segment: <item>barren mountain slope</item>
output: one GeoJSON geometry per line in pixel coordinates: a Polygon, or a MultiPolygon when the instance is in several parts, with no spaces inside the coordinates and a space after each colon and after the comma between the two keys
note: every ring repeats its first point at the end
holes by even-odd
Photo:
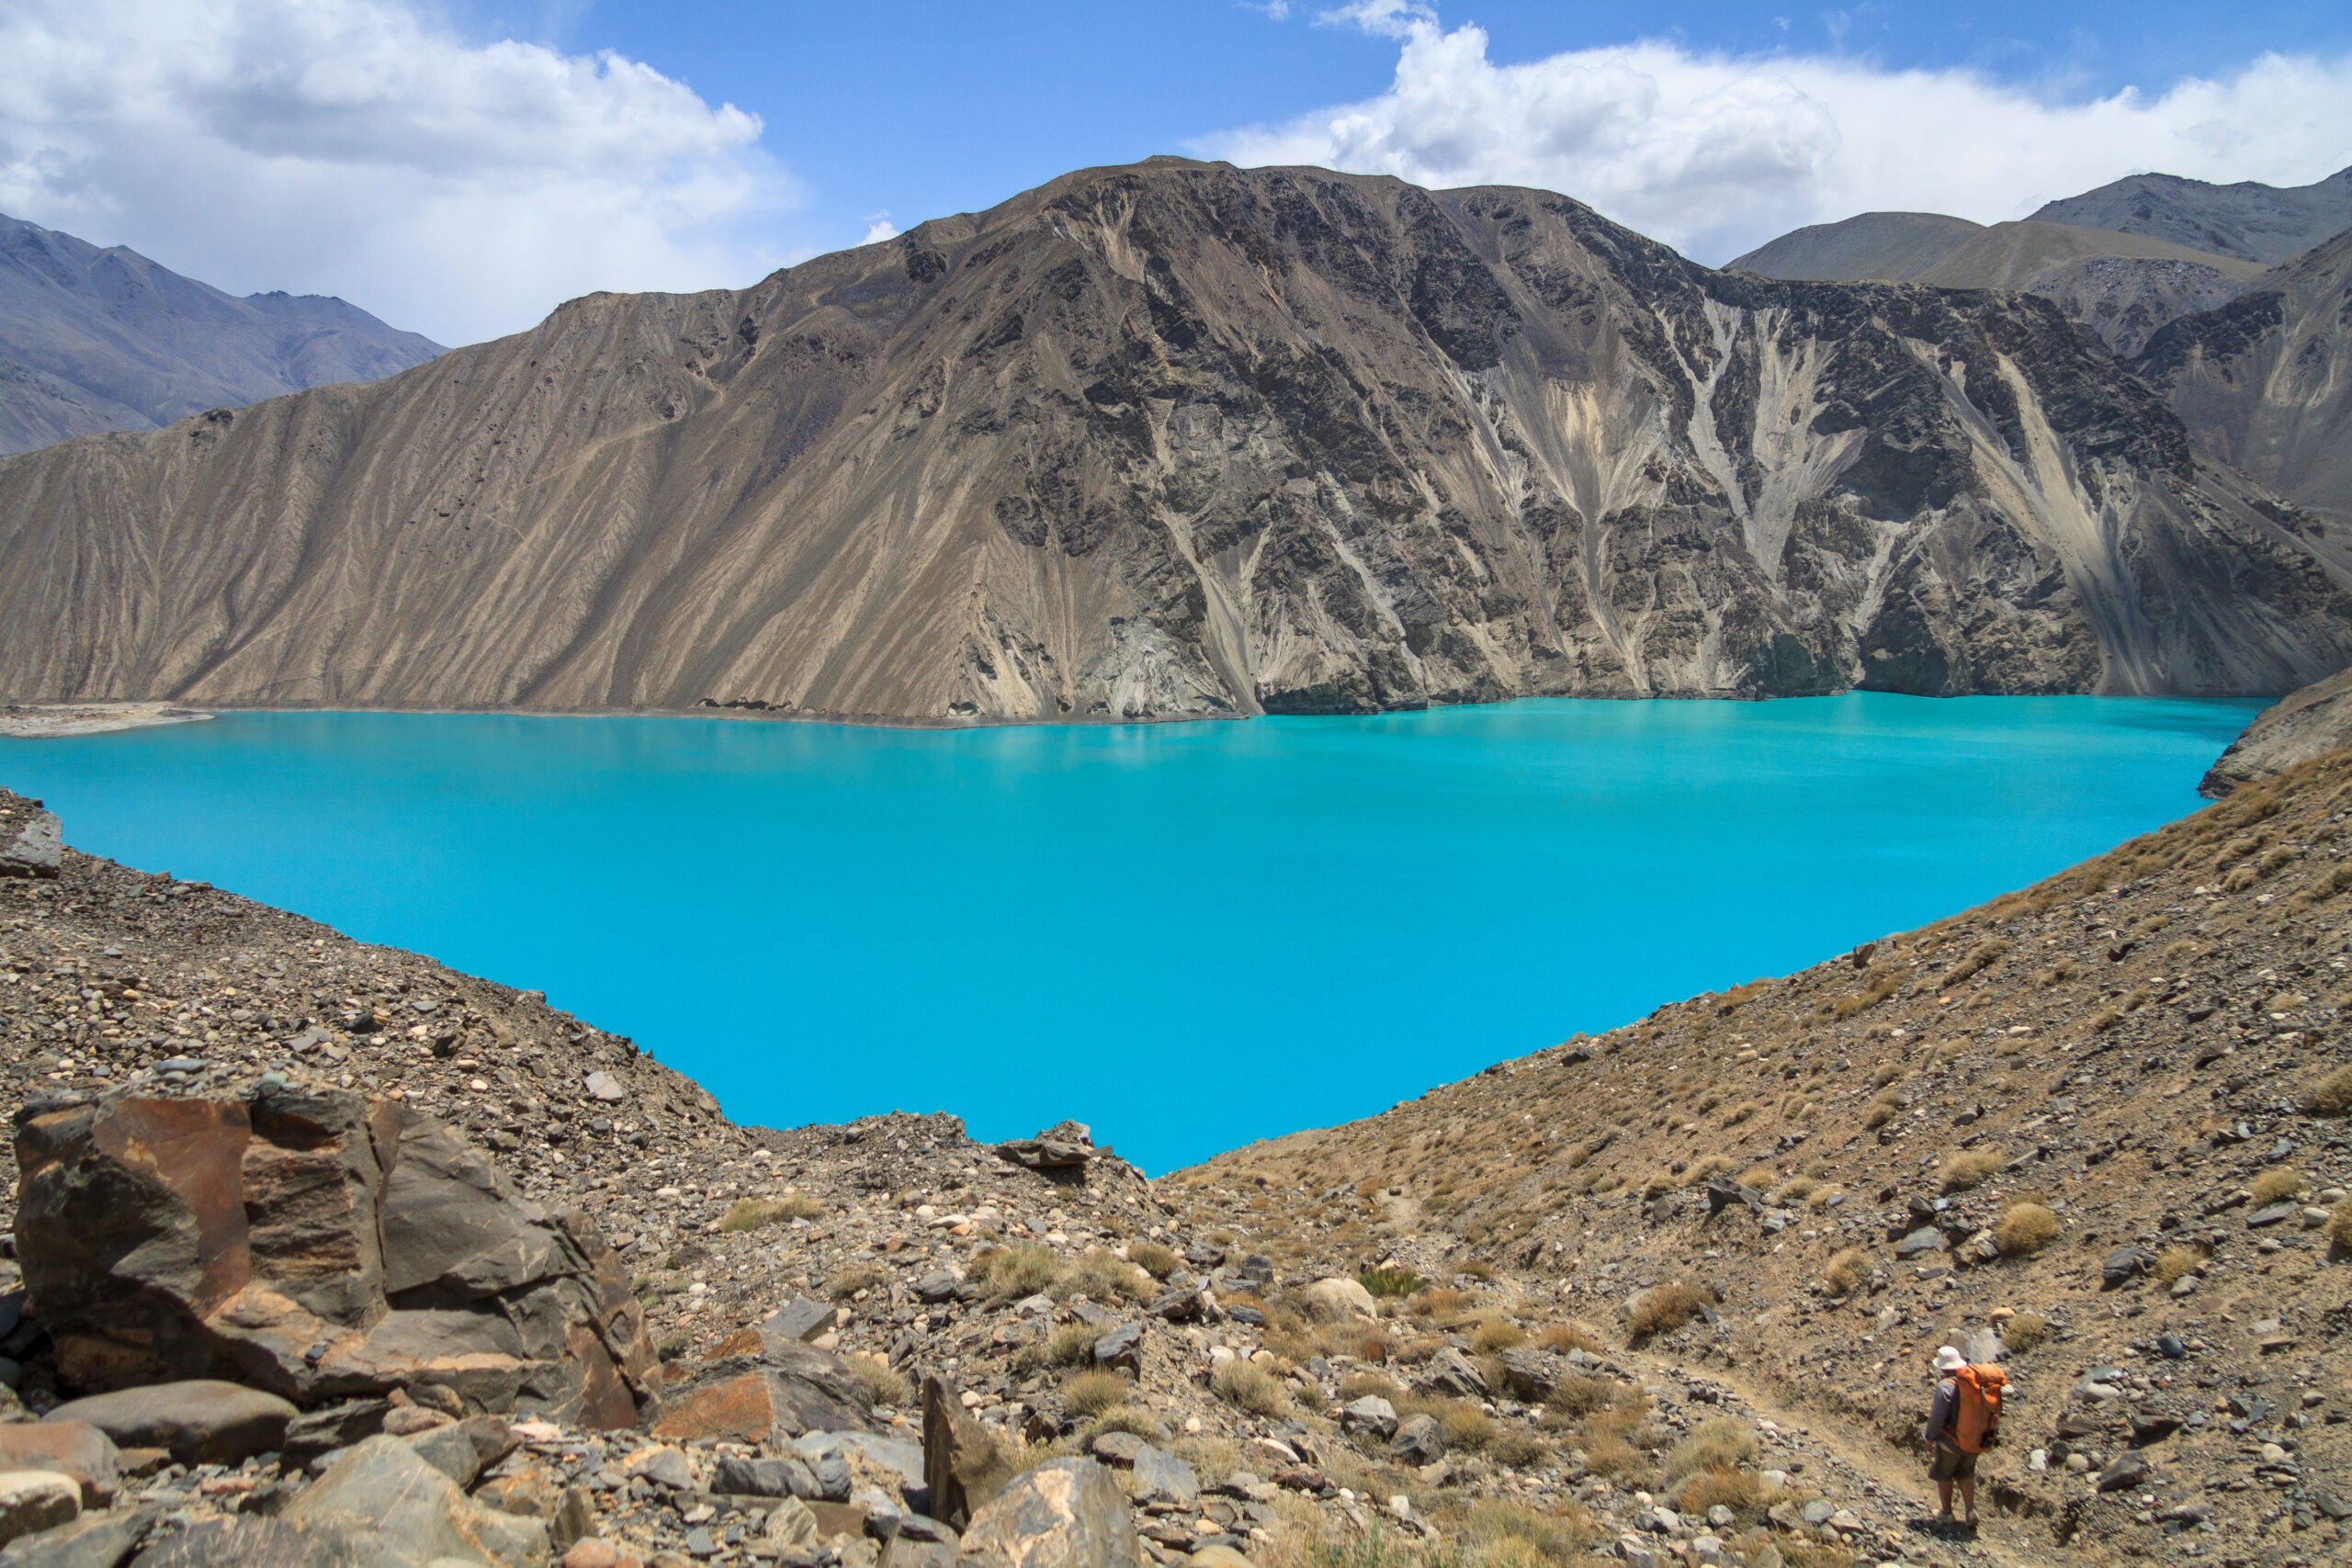
{"type": "MultiPolygon", "coordinates": [[[[2343,1036],[2352,943],[2352,750],[2338,750],[2026,891],[1804,971],[1663,1008],[1635,1024],[1501,1064],[1366,1121],[1250,1146],[1156,1184],[1184,1224],[1227,1224],[1306,1272],[1380,1264],[1444,1284],[1475,1274],[1508,1302],[1489,1347],[1566,1313],[1592,1337],[1716,1380],[1839,1442],[1897,1495],[1920,1484],[1928,1356],[1942,1343],[2004,1359],[2012,1382],[2003,1442],[1982,1469],[1999,1516],[1984,1538],[2039,1562],[2056,1545],[2095,1562],[2215,1552],[2248,1565],[2336,1560],[2351,1521],[2352,1323],[2352,1046],[2343,1036]]],[[[1672,1458],[1562,1399],[1548,1425],[1621,1485],[1671,1479],[1672,1458]]],[[[1396,1331],[1382,1348],[1395,1382],[1419,1384],[1428,1340],[1396,1331]]]]}
{"type": "Polygon", "coordinates": [[[76,238],[0,215],[0,455],[21,452],[96,431],[155,428],[212,407],[243,405],[308,387],[379,378],[432,358],[441,348],[419,334],[399,332],[339,299],[272,293],[238,298],[173,272],[122,246],[99,248],[76,238]]]}
{"type": "Polygon", "coordinates": [[[2023,296],[1768,281],[1704,270],[1557,196],[1502,188],[1430,194],[1389,179],[1159,161],[1070,175],[998,208],[786,271],[742,293],[586,298],[525,335],[456,352],[383,383],[319,389],[150,434],[98,437],[0,464],[0,691],[16,699],[152,695],[202,702],[600,709],[716,705],[925,720],[1373,710],[1539,693],[1774,694],[1862,685],[1913,692],[2277,692],[2352,661],[2352,607],[2338,551],[2287,526],[2234,477],[2199,471],[2171,414],[2046,304],[2023,296]]]}
{"type": "Polygon", "coordinates": [[[2330,527],[2352,526],[2352,230],[2267,274],[2261,284],[2226,306],[2174,321],[2154,336],[2134,363],[2143,377],[2165,390],[2203,451],[2226,461],[2299,504],[2325,513],[2330,527]]]}
{"type": "Polygon", "coordinates": [[[2075,197],[2048,203],[2032,214],[2031,220],[2125,231],[2267,265],[2282,263],[2352,225],[2352,167],[2306,186],[2278,187],[2250,181],[2222,186],[2164,174],[2135,175],[2075,197]]]}
{"type": "Polygon", "coordinates": [[[1834,223],[1812,225],[1795,230],[1725,264],[1725,270],[1740,270],[1785,280],[1823,281],[1911,281],[1985,227],[1968,220],[1942,214],[1910,212],[1868,212],[1834,223]]]}
{"type": "Polygon", "coordinates": [[[2178,316],[2222,304],[2265,275],[2256,264],[2137,235],[2050,222],[1999,223],[1964,241],[1915,276],[1914,281],[1946,288],[2020,289],[2052,299],[2069,318],[2088,324],[2118,355],[2132,355],[2161,326],[2178,316]]]}

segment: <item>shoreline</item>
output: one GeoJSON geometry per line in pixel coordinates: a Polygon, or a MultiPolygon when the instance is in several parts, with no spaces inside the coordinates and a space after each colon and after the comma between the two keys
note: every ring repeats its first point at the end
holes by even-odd
{"type": "MultiPolygon", "coordinates": [[[[1807,702],[1853,696],[1917,696],[1911,694],[1853,689],[1770,698],[1726,694],[1528,694],[1485,702],[1441,703],[1357,713],[1209,713],[1182,715],[927,717],[711,707],[679,709],[657,707],[539,709],[484,706],[362,706],[329,705],[215,704],[201,709],[173,702],[0,702],[0,739],[59,739],[115,732],[245,714],[378,715],[569,719],[660,718],[802,724],[947,733],[1000,729],[1238,723],[1267,718],[1371,719],[1454,709],[1506,707],[1517,703],[1544,701],[1760,705],[1807,702]],[[24,722],[24,715],[55,712],[61,720],[24,722]]],[[[2015,694],[1969,693],[1951,697],[1918,696],[1928,703],[2018,696],[2197,702],[2261,702],[2267,712],[2291,694],[2076,692],[2015,694]]]]}
{"type": "Polygon", "coordinates": [[[97,702],[94,703],[11,704],[0,706],[0,738],[31,740],[71,738],[212,720],[215,714],[169,702],[97,702]]]}

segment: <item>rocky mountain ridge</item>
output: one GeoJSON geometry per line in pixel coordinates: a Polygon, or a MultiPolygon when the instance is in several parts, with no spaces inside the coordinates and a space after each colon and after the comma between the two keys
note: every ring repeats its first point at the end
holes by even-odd
{"type": "Polygon", "coordinates": [[[2352,226],[2352,167],[2305,186],[2275,186],[2251,181],[2222,185],[2161,174],[2133,175],[2078,196],[2049,202],[2030,215],[2032,220],[2089,227],[2141,235],[2267,266],[2283,263],[2352,226]]]}
{"type": "Polygon", "coordinates": [[[2040,300],[1901,287],[1787,284],[1707,271],[1558,196],[1506,189],[1428,193],[1389,179],[1168,161],[1072,175],[996,209],[791,269],[741,293],[577,300],[536,330],[364,387],[322,389],[150,434],[97,437],[0,464],[0,689],[15,699],[608,710],[696,708],[938,722],[1368,711],[1536,694],[1773,695],[1861,687],[1913,692],[2282,692],[2352,660],[2346,558],[2232,475],[2199,467],[2175,418],[2040,300]]]}
{"type": "Polygon", "coordinates": [[[270,292],[238,298],[166,269],[123,246],[98,247],[74,237],[0,214],[0,457],[97,432],[156,429],[213,408],[241,406],[317,385],[374,379],[429,360],[442,349],[419,334],[399,332],[337,298],[270,292]]]}

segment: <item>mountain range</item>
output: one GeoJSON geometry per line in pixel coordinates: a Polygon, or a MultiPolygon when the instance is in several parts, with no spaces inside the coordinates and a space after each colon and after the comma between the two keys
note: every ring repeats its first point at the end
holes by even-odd
{"type": "Polygon", "coordinates": [[[322,384],[378,378],[426,361],[443,350],[425,337],[396,330],[340,299],[272,292],[240,298],[179,275],[123,246],[103,247],[16,219],[0,216],[0,457],[102,431],[155,429],[213,408],[242,406],[322,384]]]}
{"type": "Polygon", "coordinates": [[[452,352],[386,381],[319,388],[159,431],[92,437],[0,463],[0,688],[19,698],[165,696],[187,702],[592,710],[722,708],[921,721],[1370,711],[1536,694],[1762,695],[1828,691],[2259,693],[2288,690],[2352,662],[2352,556],[2228,468],[2199,459],[2177,416],[2042,299],[1901,285],[1792,283],[1707,269],[1555,194],[1502,187],[1430,193],[1390,178],[1163,160],[1070,175],[998,207],[783,271],[746,290],[584,298],[518,336],[452,352]]]}

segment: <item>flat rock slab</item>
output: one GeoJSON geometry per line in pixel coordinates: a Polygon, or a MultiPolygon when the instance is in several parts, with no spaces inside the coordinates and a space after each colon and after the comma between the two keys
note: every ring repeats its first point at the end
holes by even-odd
{"type": "Polygon", "coordinates": [[[121,1448],[163,1448],[178,1462],[235,1464],[254,1455],[280,1450],[288,1426],[299,1413],[291,1403],[272,1393],[220,1380],[186,1380],[94,1395],[58,1405],[41,1424],[87,1423],[121,1448]]]}
{"type": "Polygon", "coordinates": [[[52,1471],[74,1475],[82,1483],[85,1507],[109,1506],[119,1481],[119,1450],[104,1430],[85,1421],[67,1419],[0,1425],[0,1470],[52,1471]]]}
{"type": "Polygon", "coordinates": [[[119,1568],[131,1556],[154,1517],[152,1509],[115,1515],[86,1514],[66,1525],[37,1534],[21,1537],[0,1551],[0,1568],[119,1568]]]}
{"type": "Polygon", "coordinates": [[[208,1519],[161,1535],[134,1559],[134,1568],[354,1568],[355,1556],[337,1540],[314,1537],[273,1518],[208,1519]]]}

